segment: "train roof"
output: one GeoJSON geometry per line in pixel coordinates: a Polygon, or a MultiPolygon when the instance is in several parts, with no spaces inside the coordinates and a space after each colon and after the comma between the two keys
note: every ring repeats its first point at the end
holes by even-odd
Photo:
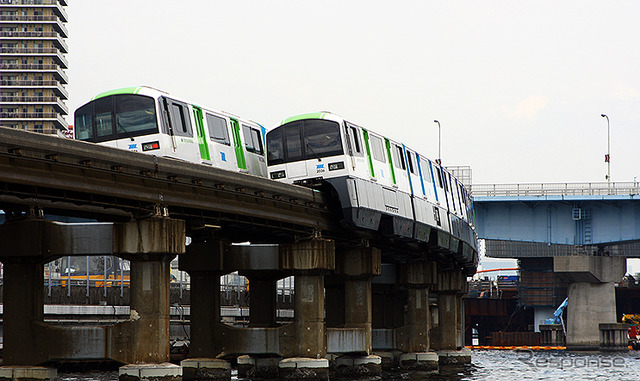
{"type": "Polygon", "coordinates": [[[180,101],[213,113],[237,119],[244,123],[252,124],[264,128],[261,124],[250,119],[242,117],[236,114],[213,108],[200,105],[180,97],[176,97],[164,91],[148,86],[142,85],[144,86],[131,87],[127,87],[110,90],[100,93],[92,98],[90,102],[105,97],[115,95],[130,94],[148,96],[155,98],[162,96],[168,96],[175,100],[180,101]]]}

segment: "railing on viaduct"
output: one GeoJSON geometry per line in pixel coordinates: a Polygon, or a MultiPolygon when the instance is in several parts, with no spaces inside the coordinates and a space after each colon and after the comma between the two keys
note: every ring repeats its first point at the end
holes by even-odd
{"type": "Polygon", "coordinates": [[[471,194],[475,197],[518,196],[579,196],[602,195],[636,195],[640,194],[640,182],[635,181],[633,182],[591,182],[569,183],[531,183],[487,184],[474,184],[471,188],[471,194]]]}

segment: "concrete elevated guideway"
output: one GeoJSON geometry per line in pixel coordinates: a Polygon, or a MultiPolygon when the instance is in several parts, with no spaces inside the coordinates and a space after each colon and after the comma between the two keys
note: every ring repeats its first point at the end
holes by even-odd
{"type": "MultiPolygon", "coordinates": [[[[168,362],[169,358],[169,261],[179,255],[181,268],[191,276],[191,356],[179,370],[167,366],[167,380],[180,374],[185,379],[229,379],[229,358],[245,354],[242,364],[255,374],[265,368],[289,379],[328,379],[328,357],[335,358],[337,369],[349,374],[379,374],[383,356],[394,352],[401,367],[434,369],[441,362],[470,362],[469,353],[461,349],[462,338],[461,299],[467,288],[468,263],[459,263],[462,257],[433,241],[422,244],[366,231],[355,233],[342,228],[325,195],[319,191],[243,174],[49,136],[0,128],[0,208],[6,212],[6,221],[0,227],[0,260],[5,265],[4,316],[4,366],[35,365],[57,360],[112,359],[128,364],[168,362]],[[131,319],[109,327],[60,327],[43,322],[43,264],[59,256],[114,255],[131,261],[131,319]],[[249,328],[237,329],[221,323],[219,294],[220,276],[235,271],[247,276],[252,284],[249,328]],[[287,325],[275,324],[276,280],[295,274],[294,322],[287,325]],[[44,213],[70,217],[91,217],[100,223],[70,224],[43,220],[44,213]],[[429,292],[439,295],[438,311],[430,311],[429,292]],[[230,243],[247,241],[268,246],[233,247],[230,243]],[[439,314],[438,325],[430,323],[431,315],[439,314]],[[190,246],[185,244],[186,236],[193,238],[190,246]]],[[[155,367],[125,366],[120,380],[138,379],[159,370],[155,367]]]]}
{"type": "Polygon", "coordinates": [[[472,189],[477,231],[480,238],[485,240],[486,257],[521,258],[553,257],[553,271],[569,284],[568,293],[569,301],[566,340],[568,349],[585,350],[597,349],[602,345],[600,330],[616,324],[616,313],[614,284],[621,281],[626,272],[626,258],[640,258],[640,183],[568,183],[564,184],[530,184],[474,185],[472,189]]]}

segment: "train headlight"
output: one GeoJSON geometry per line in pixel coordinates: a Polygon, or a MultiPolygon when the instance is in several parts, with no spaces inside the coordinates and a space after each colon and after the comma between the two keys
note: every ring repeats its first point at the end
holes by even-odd
{"type": "Polygon", "coordinates": [[[330,163],[328,166],[328,167],[330,171],[344,169],[345,167],[345,166],[344,162],[336,162],[334,163],[330,163]]]}
{"type": "Polygon", "coordinates": [[[154,142],[143,143],[142,146],[142,150],[145,151],[155,150],[160,149],[160,146],[158,141],[154,141],[154,142]]]}
{"type": "Polygon", "coordinates": [[[273,172],[270,173],[270,178],[275,180],[276,179],[281,179],[286,177],[285,171],[283,170],[279,171],[273,172]]]}

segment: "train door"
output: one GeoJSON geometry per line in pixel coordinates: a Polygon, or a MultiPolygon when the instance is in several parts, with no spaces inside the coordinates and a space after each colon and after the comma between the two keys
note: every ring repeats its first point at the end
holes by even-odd
{"type": "Polygon", "coordinates": [[[258,127],[242,123],[242,129],[244,140],[244,146],[246,154],[246,163],[248,171],[253,174],[264,177],[266,177],[267,172],[264,154],[264,148],[261,129],[258,127]]]}
{"type": "Polygon", "coordinates": [[[205,132],[205,128],[203,112],[202,108],[195,106],[192,106],[193,110],[194,120],[196,128],[196,133],[200,156],[201,160],[201,163],[210,165],[212,164],[211,159],[208,141],[208,137],[205,132]]]}
{"type": "Polygon", "coordinates": [[[436,202],[435,189],[434,191],[433,175],[431,171],[431,167],[428,159],[423,157],[419,157],[420,170],[421,176],[422,185],[424,190],[424,197],[430,202],[435,204],[436,202]]]}
{"type": "Polygon", "coordinates": [[[237,170],[238,168],[235,151],[231,143],[230,124],[228,118],[213,113],[205,110],[205,120],[209,138],[208,143],[211,159],[215,166],[219,168],[231,170],[237,170]]]}
{"type": "Polygon", "coordinates": [[[240,130],[240,124],[238,120],[234,118],[230,118],[231,130],[232,130],[233,138],[234,149],[236,158],[237,168],[242,172],[247,170],[246,160],[245,159],[243,142],[242,142],[240,130]]]}
{"type": "Polygon", "coordinates": [[[409,181],[409,177],[407,169],[407,164],[403,147],[395,143],[392,143],[390,148],[392,153],[393,163],[396,168],[396,181],[398,188],[407,191],[410,189],[409,181]]]}
{"type": "Polygon", "coordinates": [[[351,167],[349,172],[356,174],[363,178],[366,177],[369,171],[368,165],[368,160],[365,156],[365,148],[363,144],[363,140],[361,130],[360,128],[348,122],[345,122],[346,129],[345,134],[349,149],[346,151],[350,153],[351,167]]]}
{"type": "Polygon", "coordinates": [[[405,152],[407,157],[409,179],[411,187],[411,191],[413,195],[423,195],[422,192],[420,177],[419,173],[418,158],[416,153],[405,148],[405,152]]]}
{"type": "Polygon", "coordinates": [[[163,98],[166,118],[165,122],[172,140],[173,152],[168,152],[168,156],[192,162],[201,162],[200,153],[197,141],[197,137],[194,137],[194,130],[190,114],[190,107],[185,103],[168,98],[163,98]]]}

